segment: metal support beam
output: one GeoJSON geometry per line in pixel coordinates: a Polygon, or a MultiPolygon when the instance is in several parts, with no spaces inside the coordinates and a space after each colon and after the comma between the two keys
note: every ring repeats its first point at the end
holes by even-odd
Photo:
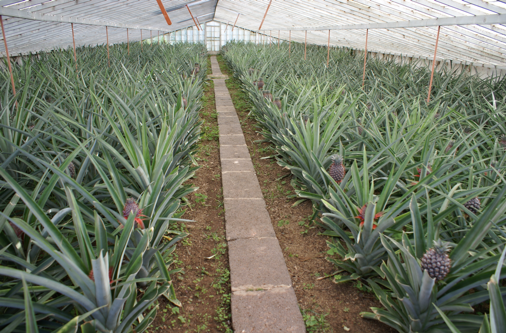
{"type": "Polygon", "coordinates": [[[162,3],[161,0],[157,0],[157,2],[164,17],[166,21],[169,26],[173,24],[172,23],[167,13],[165,8],[162,3]]]}
{"type": "Polygon", "coordinates": [[[238,14],[236,19],[232,28],[232,33],[235,27],[237,22],[240,15],[241,14],[238,14]]]}
{"type": "Polygon", "coordinates": [[[195,25],[199,31],[200,31],[200,30],[199,26],[198,26],[196,21],[188,5],[186,5],[186,9],[187,7],[189,14],[190,12],[191,18],[192,18],[195,25]]]}
{"type": "MultiPolygon", "coordinates": [[[[44,15],[27,11],[28,10],[18,10],[4,7],[0,7],[0,15],[8,16],[30,20],[50,22],[69,23],[100,26],[105,26],[121,28],[142,29],[153,30],[157,30],[160,28],[156,27],[147,26],[123,24],[122,23],[105,21],[86,19],[84,18],[68,17],[52,15],[44,15]]],[[[162,30],[168,32],[172,30],[162,30]]]]}
{"type": "Polygon", "coordinates": [[[75,62],[76,68],[76,74],[78,70],[77,60],[76,51],[75,41],[74,32],[74,27],[72,22],[71,25],[72,34],[73,44],[73,49],[75,62]]]}
{"type": "Polygon", "coordinates": [[[366,36],[365,45],[364,62],[363,77],[362,88],[364,87],[365,83],[366,66],[367,56],[367,52],[368,34],[368,29],[366,29],[366,36]]]}
{"type": "Polygon", "coordinates": [[[428,96],[426,101],[428,105],[429,101],[430,103],[431,90],[433,81],[434,69],[435,71],[436,56],[439,38],[440,32],[440,28],[442,27],[438,27],[438,31],[437,34],[435,47],[433,60],[432,65],[432,69],[430,81],[429,85],[428,96]]]}
{"type": "Polygon", "coordinates": [[[14,81],[12,68],[9,54],[8,50],[6,37],[5,32],[2,15],[0,15],[0,21],[3,39],[4,41],[5,48],[10,75],[13,93],[13,95],[16,95],[15,85],[14,81]]]}
{"type": "Polygon", "coordinates": [[[262,20],[258,30],[261,30],[263,24],[267,14],[271,5],[272,1],[273,0],[270,0],[269,4],[268,5],[262,20]]]}
{"type": "MultiPolygon", "coordinates": [[[[334,26],[306,27],[289,28],[292,30],[298,31],[311,30],[343,30],[366,29],[384,29],[407,28],[439,26],[462,25],[481,25],[502,24],[506,24],[506,15],[498,14],[500,15],[485,15],[469,16],[451,17],[432,19],[404,21],[380,23],[374,23],[358,24],[334,26]]],[[[281,29],[284,30],[290,30],[288,29],[281,29]]]]}
{"type": "Polygon", "coordinates": [[[327,69],[329,65],[330,47],[330,36],[331,30],[329,30],[328,35],[328,47],[327,62],[327,69]]]}

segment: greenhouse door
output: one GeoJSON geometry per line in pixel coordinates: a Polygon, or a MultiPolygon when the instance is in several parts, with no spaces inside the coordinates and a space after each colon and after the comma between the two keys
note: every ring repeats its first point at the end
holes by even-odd
{"type": "Polygon", "coordinates": [[[206,25],[206,44],[208,51],[220,51],[220,23],[216,22],[208,22],[206,25]]]}

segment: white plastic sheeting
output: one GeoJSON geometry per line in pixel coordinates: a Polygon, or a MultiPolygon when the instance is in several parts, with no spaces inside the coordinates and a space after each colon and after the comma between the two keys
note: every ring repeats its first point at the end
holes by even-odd
{"type": "MultiPolygon", "coordinates": [[[[173,0],[161,0],[172,22],[170,27],[166,22],[156,1],[152,0],[0,0],[0,13],[3,17],[9,53],[15,55],[67,47],[72,46],[72,32],[70,23],[74,23],[76,46],[106,44],[106,30],[104,26],[108,26],[110,44],[127,41],[127,27],[130,41],[137,41],[141,39],[141,31],[143,39],[160,34],[190,26],[194,24],[186,5],[188,5],[193,15],[201,24],[211,20],[214,16],[217,0],[195,0],[191,1],[173,0]]],[[[5,56],[5,50],[3,40],[4,36],[0,36],[2,40],[0,44],[0,56],[5,56]]]]}
{"type": "MultiPolygon", "coordinates": [[[[306,29],[309,43],[327,45],[329,29],[331,29],[331,45],[345,46],[364,50],[366,29],[369,27],[368,51],[412,57],[432,58],[435,45],[438,25],[442,24],[437,56],[437,60],[450,59],[457,62],[470,63],[476,66],[495,66],[506,69],[506,1],[462,0],[336,0],[273,0],[262,27],[262,31],[277,36],[279,29],[282,39],[289,39],[289,29],[293,40],[304,43],[306,29]],[[488,15],[496,24],[484,24],[458,25],[471,17],[478,17],[488,15]],[[397,26],[409,26],[421,20],[427,20],[423,27],[399,28],[397,26]]],[[[240,13],[237,25],[252,30],[258,30],[270,0],[220,0],[216,9],[215,20],[223,22],[234,21],[240,13]]]]}
{"type": "MultiPolygon", "coordinates": [[[[331,45],[365,49],[365,29],[369,29],[368,51],[372,52],[428,59],[432,59],[436,40],[437,26],[442,25],[437,55],[437,60],[445,60],[506,70],[506,0],[266,0],[162,0],[173,23],[168,26],[155,0],[0,0],[0,15],[3,15],[9,51],[13,55],[71,46],[72,42],[70,23],[74,22],[76,45],[90,45],[106,43],[105,26],[109,26],[109,40],[110,44],[127,41],[126,29],[129,29],[130,40],[139,40],[149,38],[150,30],[152,35],[174,31],[195,25],[185,5],[189,5],[192,12],[201,24],[213,20],[220,22],[220,40],[207,43],[213,49],[222,44],[224,37],[223,24],[227,24],[230,30],[237,20],[236,27],[246,29],[234,31],[257,31],[270,2],[271,6],[266,16],[261,33],[288,40],[290,32],[292,41],[304,42],[307,30],[307,43],[326,45],[329,32],[331,45]]],[[[4,45],[0,42],[0,56],[5,54],[4,45]]],[[[217,30],[210,25],[208,31],[217,30]]],[[[216,36],[216,31],[208,33],[216,36]]]]}

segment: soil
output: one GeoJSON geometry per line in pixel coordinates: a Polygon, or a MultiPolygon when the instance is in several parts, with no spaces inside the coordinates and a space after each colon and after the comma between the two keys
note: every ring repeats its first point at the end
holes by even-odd
{"type": "Polygon", "coordinates": [[[362,318],[359,312],[370,311],[370,307],[382,307],[373,294],[360,290],[353,283],[334,284],[331,278],[321,278],[333,274],[336,270],[333,264],[325,259],[328,248],[325,242],[331,238],[321,235],[324,230],[318,227],[310,219],[313,211],[311,202],[306,201],[294,207],[292,206],[300,199],[287,197],[295,193],[290,183],[291,173],[277,164],[275,158],[261,159],[274,154],[273,144],[266,142],[258,142],[264,139],[258,132],[260,128],[254,119],[248,115],[251,109],[246,95],[241,91],[240,81],[234,78],[232,71],[226,64],[222,57],[218,56],[222,73],[228,75],[227,85],[241,122],[244,134],[273,225],[287,265],[308,332],[359,332],[378,333],[395,332],[395,330],[379,322],[362,318]]]}
{"type": "MultiPolygon", "coordinates": [[[[175,256],[178,267],[183,269],[182,273],[172,275],[177,297],[183,306],[178,307],[167,301],[163,296],[159,300],[159,308],[157,316],[147,332],[231,332],[229,270],[227,244],[225,238],[225,224],[221,177],[221,169],[219,155],[218,129],[213,82],[208,80],[205,84],[203,103],[203,108],[201,112],[202,126],[202,137],[195,159],[200,167],[196,172],[194,178],[188,181],[199,189],[189,195],[185,213],[182,218],[192,220],[196,222],[180,223],[181,230],[186,231],[191,235],[178,243],[175,256]]],[[[212,68],[209,60],[208,69],[212,68]]]]}

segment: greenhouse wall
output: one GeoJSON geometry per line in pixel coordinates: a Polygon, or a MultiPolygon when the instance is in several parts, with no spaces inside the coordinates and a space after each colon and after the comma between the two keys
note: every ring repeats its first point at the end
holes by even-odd
{"type": "Polygon", "coordinates": [[[259,44],[277,43],[278,39],[277,38],[245,29],[240,28],[236,26],[234,27],[232,23],[226,23],[211,21],[200,25],[200,31],[194,26],[165,34],[163,37],[165,41],[171,44],[180,42],[201,43],[205,44],[209,52],[219,52],[222,46],[231,41],[240,41],[251,42],[259,44]]]}

